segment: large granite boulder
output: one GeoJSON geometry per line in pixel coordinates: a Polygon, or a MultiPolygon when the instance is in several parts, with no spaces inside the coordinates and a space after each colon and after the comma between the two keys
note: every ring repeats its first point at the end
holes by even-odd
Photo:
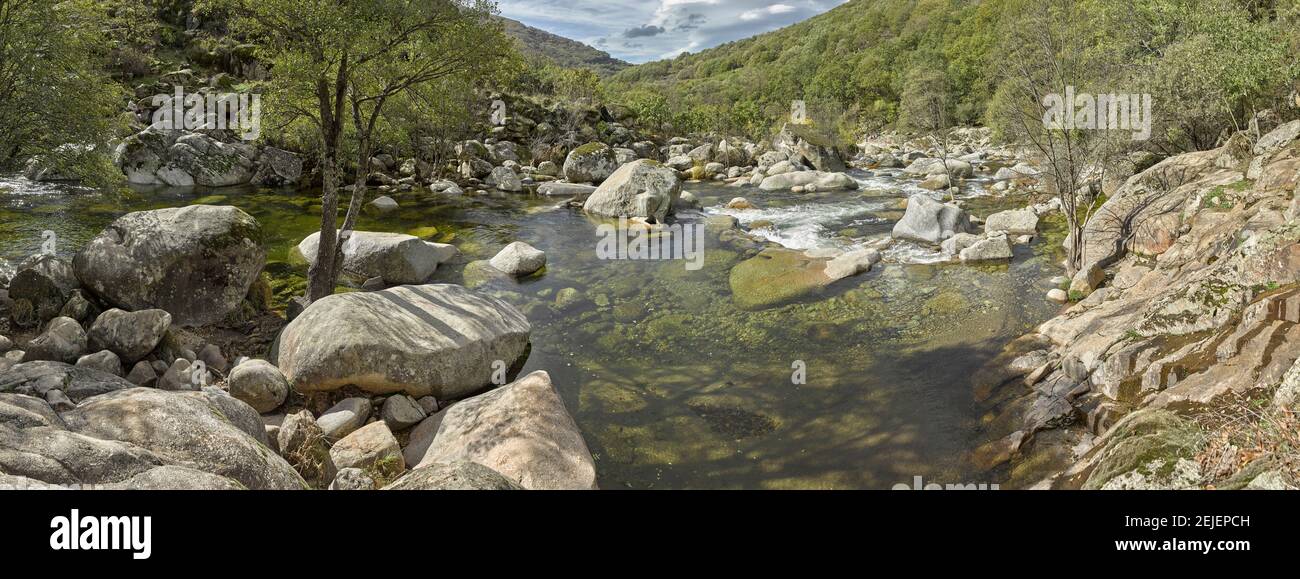
{"type": "Polygon", "coordinates": [[[1189,217],[1197,212],[1200,192],[1218,186],[1226,186],[1240,180],[1241,174],[1234,171],[1215,171],[1216,151],[1202,151],[1171,157],[1132,177],[1099,207],[1083,228],[1084,252],[1082,263],[1107,265],[1130,251],[1152,256],[1162,254],[1171,247],[1180,236],[1189,217]]]}
{"type": "Polygon", "coordinates": [[[85,246],[74,258],[76,274],[82,284],[111,305],[130,311],[157,308],[171,313],[174,323],[184,326],[199,326],[219,321],[239,306],[265,263],[261,226],[249,215],[236,207],[196,205],[192,206],[130,213],[119,218],[85,246]]]}
{"type": "Polygon", "coordinates": [[[803,187],[814,186],[819,191],[853,190],[858,188],[857,182],[844,173],[830,173],[818,171],[794,171],[769,176],[763,179],[759,186],[761,190],[767,191],[786,190],[796,187],[803,187]]]}
{"type": "Polygon", "coordinates": [[[278,365],[298,392],[329,391],[352,385],[368,392],[381,394],[404,392],[416,397],[432,395],[439,399],[455,399],[489,386],[497,363],[510,367],[526,352],[531,328],[525,316],[512,306],[500,300],[454,285],[401,286],[377,292],[339,294],[317,301],[303,311],[281,334],[278,365]]]}
{"type": "Polygon", "coordinates": [[[572,150],[565,159],[562,170],[566,180],[573,183],[590,183],[599,185],[620,167],[613,149],[602,143],[588,143],[572,150]]]}
{"type": "MultiPolygon", "coordinates": [[[[433,274],[438,266],[454,257],[457,253],[455,246],[430,242],[411,235],[395,233],[353,231],[348,239],[342,246],[344,271],[354,274],[364,279],[379,277],[391,285],[422,283],[433,274]]],[[[316,232],[304,239],[298,246],[298,250],[309,263],[314,263],[318,253],[320,233],[316,232]]]]}
{"type": "Polygon", "coordinates": [[[825,172],[842,172],[848,169],[839,148],[828,138],[816,133],[811,126],[792,123],[787,123],[774,139],[772,145],[776,150],[786,154],[791,159],[825,172]]]}
{"type": "Polygon", "coordinates": [[[470,461],[493,469],[526,489],[563,490],[584,490],[597,488],[594,461],[582,435],[546,372],[538,371],[493,391],[459,402],[447,410],[436,435],[419,468],[439,463],[470,461]]]}
{"type": "Polygon", "coordinates": [[[58,412],[35,397],[11,394],[0,395],[0,415],[12,414],[16,419],[0,421],[0,471],[53,484],[91,484],[122,485],[114,488],[210,488],[303,489],[303,479],[282,459],[257,438],[248,432],[250,418],[256,421],[256,412],[224,394],[211,392],[172,392],[143,388],[121,389],[87,398],[74,408],[58,412]]]}
{"type": "Polygon", "coordinates": [[[681,182],[674,171],[653,160],[638,160],[618,168],[585,200],[584,209],[588,214],[606,217],[636,217],[662,224],[672,212],[681,194],[681,182]]]}
{"type": "Polygon", "coordinates": [[[908,205],[903,217],[893,228],[892,236],[896,239],[901,239],[925,244],[936,245],[959,233],[970,232],[969,218],[963,210],[955,206],[942,203],[922,194],[917,194],[909,198],[908,205]]]}

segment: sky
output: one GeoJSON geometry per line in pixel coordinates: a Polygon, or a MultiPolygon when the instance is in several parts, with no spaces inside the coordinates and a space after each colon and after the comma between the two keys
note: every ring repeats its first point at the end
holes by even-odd
{"type": "Polygon", "coordinates": [[[534,27],[588,44],[629,62],[638,63],[674,57],[685,51],[696,52],[724,43],[756,35],[790,25],[826,11],[848,0],[498,0],[501,14],[534,27]]]}

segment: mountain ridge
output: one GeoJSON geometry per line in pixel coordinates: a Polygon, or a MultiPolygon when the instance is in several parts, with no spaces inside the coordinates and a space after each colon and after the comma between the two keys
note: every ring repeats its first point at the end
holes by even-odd
{"type": "Polygon", "coordinates": [[[603,77],[608,77],[634,65],[613,57],[608,53],[578,41],[536,28],[506,17],[498,16],[504,27],[506,34],[516,40],[516,44],[522,53],[531,56],[542,57],[562,67],[590,69],[603,77]]]}

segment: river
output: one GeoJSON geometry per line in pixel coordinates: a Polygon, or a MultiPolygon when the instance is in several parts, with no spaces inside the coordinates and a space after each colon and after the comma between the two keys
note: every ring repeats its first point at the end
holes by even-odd
{"type": "MultiPolygon", "coordinates": [[[[1059,274],[1059,235],[1048,234],[1017,250],[1011,264],[972,266],[934,263],[934,252],[907,244],[888,249],[885,263],[803,301],[763,311],[744,311],[732,305],[728,276],[742,255],[713,237],[706,240],[704,268],[692,272],[680,263],[597,260],[597,226],[578,211],[556,208],[557,200],[523,193],[446,198],[419,191],[393,195],[402,207],[385,215],[363,215],[358,229],[415,233],[459,246],[463,257],[435,273],[435,281],[460,282],[465,262],[490,257],[508,242],[522,240],[548,253],[546,274],[508,285],[484,287],[520,307],[533,323],[532,350],[524,371],[548,370],[594,452],[601,488],[886,488],[922,477],[928,482],[995,482],[1006,473],[977,472],[966,459],[969,451],[987,438],[991,412],[973,396],[972,374],[1006,344],[1056,313],[1058,307],[1043,298],[1050,277],[1059,274]],[[567,287],[579,290],[580,301],[561,309],[555,297],[567,287]],[[791,379],[800,367],[806,368],[806,383],[791,379]]],[[[268,269],[281,300],[301,288],[304,265],[293,254],[296,243],[318,226],[319,201],[312,193],[238,188],[211,190],[140,189],[124,196],[0,177],[0,259],[16,261],[40,249],[45,231],[54,231],[57,251],[68,256],[124,212],[199,203],[236,205],[258,218],[267,234],[268,269]]],[[[793,248],[852,247],[885,237],[901,214],[900,200],[919,190],[908,180],[854,171],[860,191],[805,194],[760,192],[757,188],[687,183],[708,208],[743,195],[761,208],[747,211],[708,209],[679,216],[685,222],[698,222],[711,213],[728,212],[747,224],[770,222],[759,234],[793,248]]],[[[986,196],[983,181],[962,185],[967,209],[978,216],[1027,204],[1026,199],[986,196]]]]}

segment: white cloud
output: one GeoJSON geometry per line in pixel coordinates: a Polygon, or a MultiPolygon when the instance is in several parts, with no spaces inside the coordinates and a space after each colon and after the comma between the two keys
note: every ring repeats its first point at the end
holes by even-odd
{"type": "Polygon", "coordinates": [[[786,4],[775,4],[765,8],[746,11],[741,14],[740,19],[748,21],[758,20],[770,15],[778,15],[793,12],[796,10],[794,7],[786,4]]]}
{"type": "Polygon", "coordinates": [[[498,0],[502,14],[530,25],[598,47],[619,58],[637,63],[663,58],[670,58],[687,51],[694,52],[790,25],[830,9],[848,0],[785,0],[776,4],[769,0],[524,0],[498,0]]]}

